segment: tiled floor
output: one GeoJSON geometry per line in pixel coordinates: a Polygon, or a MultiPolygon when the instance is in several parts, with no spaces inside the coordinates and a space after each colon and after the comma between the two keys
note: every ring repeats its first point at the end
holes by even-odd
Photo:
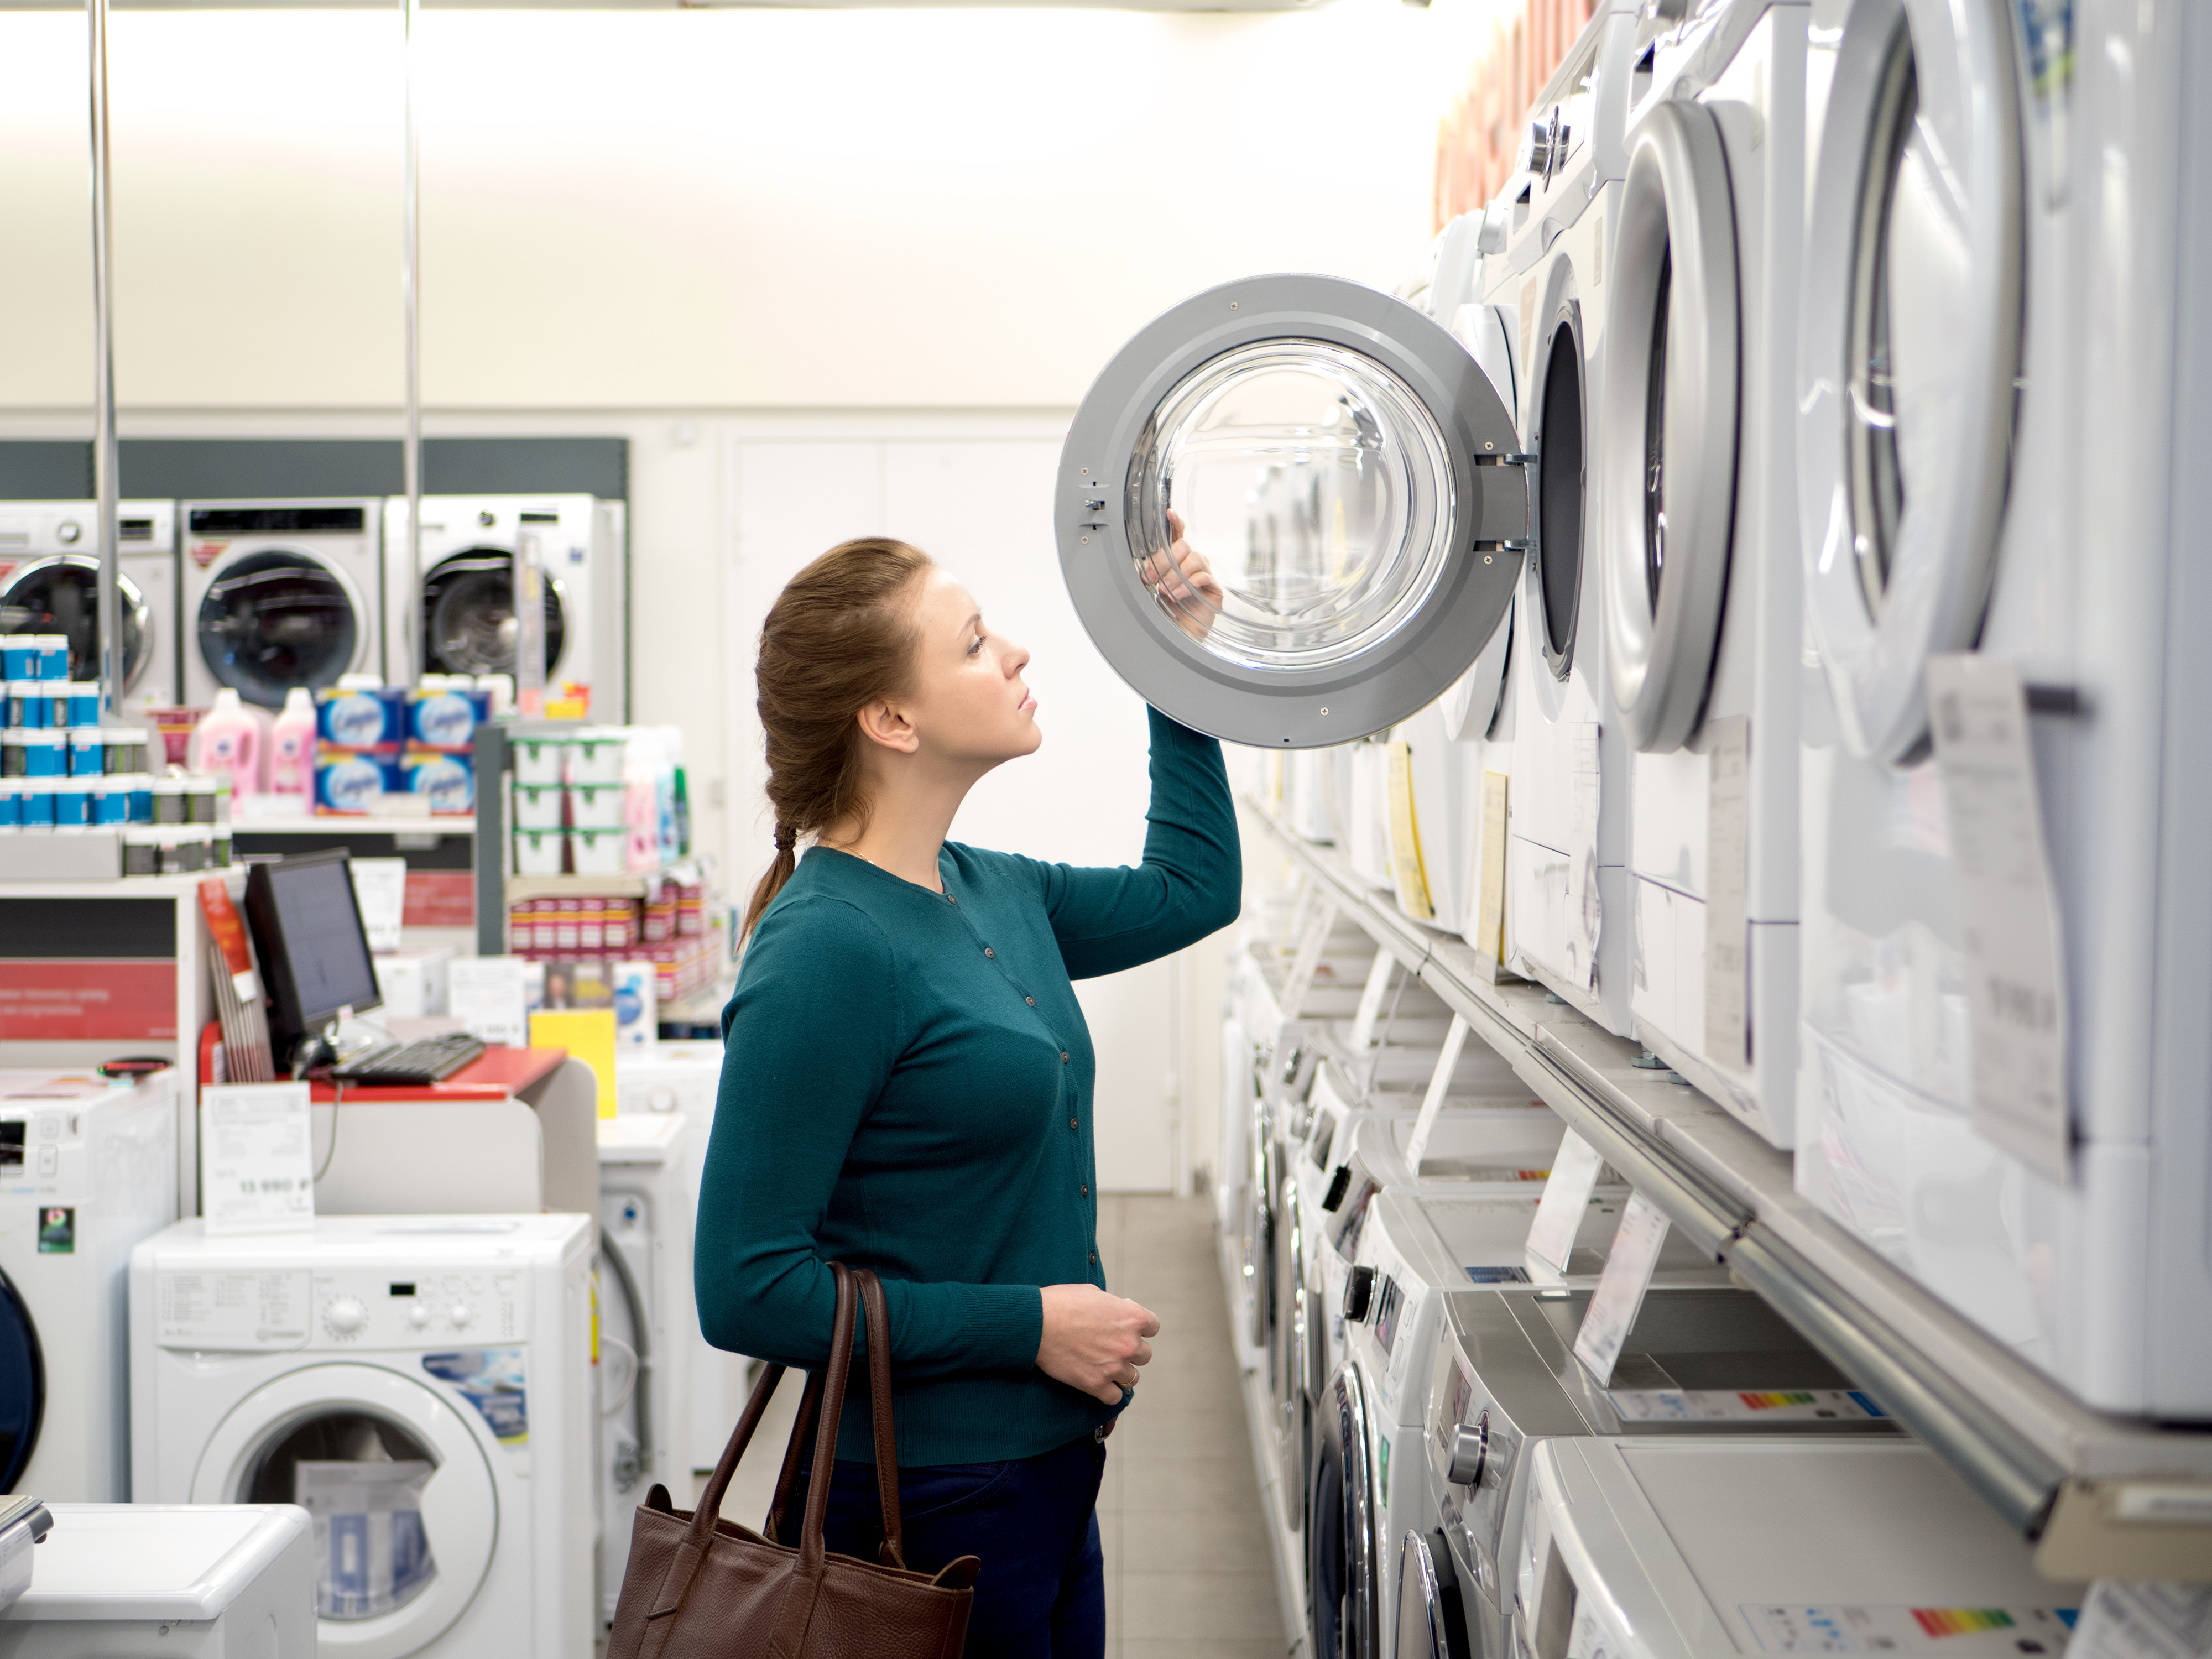
{"type": "MultiPolygon", "coordinates": [[[[1108,1659],[1281,1659],[1288,1651],[1231,1340],[1209,1206],[1204,1200],[1109,1194],[1100,1204],[1100,1248],[1110,1289],[1144,1303],[1163,1323],[1153,1360],[1111,1441],[1098,1511],[1108,1579],[1108,1659]]],[[[786,1382],[724,1504],[724,1513],[755,1526],[765,1513],[798,1393],[794,1379],[786,1382]]]]}

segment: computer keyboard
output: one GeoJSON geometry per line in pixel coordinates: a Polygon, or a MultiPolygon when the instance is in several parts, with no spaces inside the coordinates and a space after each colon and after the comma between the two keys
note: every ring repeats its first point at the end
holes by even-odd
{"type": "Polygon", "coordinates": [[[453,1032],[404,1043],[391,1043],[335,1066],[331,1074],[335,1081],[362,1085],[420,1086],[443,1080],[478,1058],[486,1050],[484,1042],[465,1032],[453,1032]]]}

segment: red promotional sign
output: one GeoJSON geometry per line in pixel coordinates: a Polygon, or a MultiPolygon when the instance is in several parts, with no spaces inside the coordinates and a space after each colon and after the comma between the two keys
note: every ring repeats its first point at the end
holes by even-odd
{"type": "Polygon", "coordinates": [[[405,879],[402,926],[409,927],[468,927],[475,924],[474,877],[469,871],[410,871],[405,879]]]}
{"type": "Polygon", "coordinates": [[[0,1041],[109,1041],[173,1040],[177,1035],[177,984],[174,962],[103,959],[0,960],[0,1041]]]}

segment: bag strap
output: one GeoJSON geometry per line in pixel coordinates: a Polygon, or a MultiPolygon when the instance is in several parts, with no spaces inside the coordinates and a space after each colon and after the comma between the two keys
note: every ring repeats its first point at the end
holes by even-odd
{"type": "Polygon", "coordinates": [[[815,1423],[823,1390],[823,1374],[809,1372],[764,1525],[763,1534],[774,1542],[783,1544],[782,1527],[796,1484],[807,1437],[815,1423]]]}
{"type": "Polygon", "coordinates": [[[880,1280],[872,1269],[862,1268],[856,1275],[866,1323],[868,1372],[877,1468],[884,1535],[878,1557],[884,1565],[903,1570],[902,1529],[899,1504],[890,1328],[886,1304],[880,1280]]]}
{"type": "MultiPolygon", "coordinates": [[[[853,1357],[854,1298],[851,1272],[841,1262],[829,1263],[836,1292],[831,1346],[815,1436],[813,1470],[801,1523],[797,1571],[790,1580],[768,1651],[775,1659],[793,1659],[801,1653],[826,1568],[825,1523],[835,1464],[835,1449],[853,1357]]],[[[794,1424],[793,1441],[803,1437],[803,1425],[794,1424]]]]}

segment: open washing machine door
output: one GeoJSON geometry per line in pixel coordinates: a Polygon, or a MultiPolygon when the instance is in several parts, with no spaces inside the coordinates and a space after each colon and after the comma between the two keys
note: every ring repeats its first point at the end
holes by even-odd
{"type": "Polygon", "coordinates": [[[2006,495],[2022,349],[2024,164],[2012,25],[2002,0],[1857,0],[1838,40],[1808,208],[1797,367],[1800,517],[1808,617],[1846,743],[1854,753],[1896,763],[1911,760],[1927,741],[1925,663],[1929,655],[1971,647],[1980,629],[2006,495]]]}
{"type": "Polygon", "coordinates": [[[1312,1659],[1380,1659],[1377,1544],[1365,1392],[1356,1365],[1339,1367],[1316,1415],[1315,1464],[1308,1518],[1308,1591],[1312,1659]]]}
{"type": "Polygon", "coordinates": [[[1470,1642],[1460,1604],[1450,1552],[1441,1533],[1424,1534],[1408,1531],[1401,1543],[1394,1659],[1469,1659],[1470,1642]]]}
{"type": "MultiPolygon", "coordinates": [[[[424,576],[422,592],[423,669],[426,672],[452,674],[515,673],[516,645],[512,551],[495,548],[473,548],[442,559],[424,576]]],[[[544,632],[547,682],[551,683],[562,661],[567,631],[567,603],[561,581],[549,570],[544,572],[544,632]]]]}
{"type": "MultiPolygon", "coordinates": [[[[70,680],[93,684],[100,679],[98,600],[99,560],[93,555],[67,554],[33,559],[17,567],[0,587],[0,633],[64,634],[69,640],[70,680]]],[[[149,663],[151,617],[144,593],[125,568],[118,572],[124,642],[125,690],[134,689],[149,663]]]]}
{"type": "Polygon", "coordinates": [[[498,1529],[498,1503],[490,1468],[465,1410],[428,1386],[398,1371],[359,1363],[307,1365],[268,1382],[240,1401],[215,1429],[193,1476],[191,1501],[205,1504],[299,1503],[313,1513],[318,1530],[318,1651],[353,1659],[405,1659],[445,1632],[470,1605],[489,1570],[498,1529]]]}
{"type": "Polygon", "coordinates": [[[1515,428],[1506,405],[1466,346],[1416,307],[1352,282],[1311,276],[1269,276],[1213,289],[1169,311],[1121,349],[1085,396],[1064,447],[1054,516],[1063,573],[1078,613],[1109,664],[1147,701],[1187,726],[1237,742],[1273,748],[1328,746],[1380,731],[1432,702],[1467,671],[1493,632],[1512,593],[1528,533],[1528,495],[1515,428]],[[1170,511],[1222,583],[1218,605],[1194,592],[1172,599],[1146,585],[1173,541],[1170,511]]]}
{"type": "Polygon", "coordinates": [[[1292,1531],[1300,1529],[1312,1430],[1310,1405],[1306,1389],[1309,1309],[1304,1291],[1304,1255],[1298,1182],[1294,1173],[1283,1176],[1276,1255],[1279,1267],[1275,1309],[1278,1352],[1272,1382],[1276,1407],[1281,1491],[1287,1495],[1285,1519],[1292,1531]]]}
{"type": "MultiPolygon", "coordinates": [[[[27,1306],[9,1277],[0,1272],[0,1492],[14,1493],[37,1447],[43,1419],[46,1382],[42,1346],[27,1306]]],[[[21,1122],[8,1126],[21,1132],[21,1122]]]]}
{"type": "Polygon", "coordinates": [[[370,631],[365,625],[367,599],[341,570],[307,552],[270,547],[246,553],[222,566],[200,602],[196,625],[198,649],[218,684],[237,690],[244,701],[270,708],[281,707],[291,687],[329,687],[354,668],[370,631]]]}

